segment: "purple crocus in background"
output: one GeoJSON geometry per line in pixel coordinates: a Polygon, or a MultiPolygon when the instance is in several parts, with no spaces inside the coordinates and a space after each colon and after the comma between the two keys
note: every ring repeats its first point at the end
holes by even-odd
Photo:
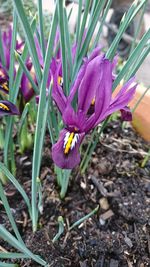
{"type": "Polygon", "coordinates": [[[107,117],[116,111],[123,110],[124,119],[128,114],[127,119],[129,118],[129,110],[127,106],[130,101],[133,97],[136,87],[133,83],[133,78],[128,81],[121,89],[113,99],[112,93],[112,85],[114,78],[113,72],[114,62],[110,62],[103,54],[99,54],[99,50],[95,49],[89,59],[86,59],[84,63],[80,69],[75,81],[71,87],[70,93],[68,97],[65,96],[61,86],[59,85],[58,80],[59,68],[53,75],[53,85],[52,96],[62,116],[65,128],[61,130],[57,143],[52,146],[52,157],[54,162],[58,167],[66,169],[71,169],[80,163],[80,157],[79,148],[86,134],[88,133],[107,117]],[[72,102],[76,93],[78,97],[76,108],[74,110],[72,102]],[[92,112],[89,112],[92,103],[94,103],[94,107],[92,112]]]}
{"type": "Polygon", "coordinates": [[[7,94],[9,93],[8,79],[6,77],[4,78],[0,76],[0,91],[1,91],[7,94]]]}
{"type": "MultiPolygon", "coordinates": [[[[5,66],[2,64],[2,59],[0,55],[0,77],[7,78],[8,78],[8,74],[10,63],[10,52],[11,48],[12,34],[12,30],[11,25],[8,30],[3,32],[2,33],[2,42],[4,54],[5,66]]],[[[18,51],[22,48],[23,44],[23,42],[21,41],[17,41],[16,44],[16,50],[18,51]]],[[[14,71],[15,73],[15,70],[14,71]]]]}
{"type": "Polygon", "coordinates": [[[5,100],[0,100],[0,117],[6,115],[19,115],[19,112],[17,108],[14,104],[9,101],[5,100]]]}
{"type": "MultiPolygon", "coordinates": [[[[25,74],[26,73],[23,73],[21,81],[20,89],[22,94],[25,101],[25,102],[29,102],[31,99],[35,94],[35,93],[33,89],[29,80],[25,74]]],[[[36,83],[37,83],[36,76],[34,71],[33,68],[32,70],[33,66],[32,62],[30,62],[29,58],[27,63],[26,61],[26,66],[28,70],[32,76],[35,82],[36,83]]]]}
{"type": "MultiPolygon", "coordinates": [[[[6,115],[19,115],[19,112],[17,108],[14,104],[9,101],[5,100],[0,100],[0,117],[6,115]]],[[[9,92],[8,81],[6,78],[1,78],[0,76],[0,91],[6,94],[10,93],[9,92]]]]}

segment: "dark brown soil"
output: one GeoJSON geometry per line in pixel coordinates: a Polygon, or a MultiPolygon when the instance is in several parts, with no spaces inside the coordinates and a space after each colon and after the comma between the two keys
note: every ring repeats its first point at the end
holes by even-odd
{"type": "MultiPolygon", "coordinates": [[[[64,201],[59,199],[59,190],[53,172],[53,165],[50,155],[50,145],[47,143],[42,162],[42,169],[43,201],[44,209],[39,221],[39,229],[34,235],[31,230],[31,222],[25,205],[19,194],[11,185],[7,186],[6,191],[16,221],[23,238],[28,248],[34,253],[39,255],[53,267],[69,266],[73,267],[77,266],[82,267],[130,267],[134,266],[141,267],[150,266],[150,161],[148,161],[145,167],[141,169],[141,163],[149,147],[130,127],[123,130],[118,122],[113,122],[107,128],[93,155],[91,163],[85,175],[78,174],[76,169],[70,180],[70,183],[67,195],[64,201]],[[93,210],[99,203],[100,205],[98,212],[79,226],[70,231],[67,230],[69,226],[93,210]],[[65,231],[59,240],[53,244],[52,241],[58,230],[57,220],[59,215],[63,216],[65,224],[65,231]]],[[[29,155],[25,158],[18,158],[18,167],[17,176],[24,186],[28,195],[30,195],[31,177],[31,160],[29,155]]],[[[5,212],[0,202],[0,222],[11,231],[5,212]]],[[[22,260],[19,266],[38,267],[38,264],[29,260],[22,260]]],[[[0,239],[0,246],[8,251],[10,247],[0,239]]]]}

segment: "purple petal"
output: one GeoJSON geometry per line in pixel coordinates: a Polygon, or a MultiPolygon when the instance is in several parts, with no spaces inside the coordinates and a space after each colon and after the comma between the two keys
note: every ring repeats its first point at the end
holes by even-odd
{"type": "Polygon", "coordinates": [[[95,48],[90,55],[88,61],[90,61],[94,59],[96,57],[100,55],[103,56],[104,55],[101,51],[102,47],[100,46],[99,46],[95,48]]]}
{"type": "Polygon", "coordinates": [[[99,88],[100,90],[101,76],[101,64],[103,57],[104,56],[97,56],[87,64],[86,70],[83,78],[80,85],[78,93],[78,109],[80,109],[87,113],[92,101],[96,96],[96,92],[99,88]]]}
{"type": "MultiPolygon", "coordinates": [[[[9,29],[5,32],[2,33],[2,43],[4,52],[5,64],[6,62],[5,66],[2,66],[1,62],[0,63],[0,68],[3,68],[5,73],[7,74],[9,70],[10,62],[10,52],[11,48],[12,34],[12,29],[10,26],[9,29]]],[[[21,49],[21,47],[22,47],[24,43],[22,41],[20,42],[16,41],[16,50],[21,49]]],[[[15,73],[15,67],[14,69],[14,75],[15,73]]],[[[1,57],[0,60],[1,61],[1,57]]]]}
{"type": "Polygon", "coordinates": [[[60,133],[60,135],[57,143],[52,146],[52,157],[55,164],[59,167],[63,169],[72,169],[78,165],[80,161],[80,157],[79,148],[82,141],[84,137],[84,133],[80,134],[76,134],[76,137],[74,134],[74,146],[72,149],[70,148],[69,152],[65,154],[65,142],[66,142],[68,137],[71,133],[69,132],[65,129],[63,129],[60,133]]]}
{"type": "Polygon", "coordinates": [[[99,84],[97,87],[95,95],[95,113],[90,116],[85,125],[85,132],[87,133],[99,123],[103,120],[103,117],[110,104],[112,92],[112,63],[107,59],[103,58],[103,59],[98,70],[99,76],[99,84]]]}
{"type": "MultiPolygon", "coordinates": [[[[112,94],[112,63],[107,59],[103,59],[101,66],[101,73],[102,71],[101,77],[101,81],[100,86],[97,90],[96,94],[95,107],[95,119],[99,121],[101,116],[103,116],[103,115],[107,109],[110,103],[112,94]]],[[[99,123],[98,121],[97,123],[99,123]]]]}
{"type": "MultiPolygon", "coordinates": [[[[120,98],[120,96],[124,94],[130,87],[130,85],[133,85],[131,84],[135,82],[135,77],[133,77],[130,79],[124,84],[115,97],[115,101],[119,98],[120,98]]],[[[112,100],[113,101],[114,103],[114,100],[112,100]]]]}
{"type": "Polygon", "coordinates": [[[16,106],[12,103],[8,101],[4,100],[5,101],[0,101],[0,116],[7,115],[19,115],[19,112],[16,106]]]}
{"type": "Polygon", "coordinates": [[[61,52],[60,47],[58,48],[59,43],[60,39],[60,33],[58,28],[57,28],[54,42],[54,51],[55,53],[56,49],[58,49],[56,55],[56,59],[60,59],[61,57],[61,52]]]}
{"type": "Polygon", "coordinates": [[[84,76],[86,70],[87,64],[87,62],[85,62],[80,69],[74,82],[72,86],[71,87],[70,93],[68,97],[68,102],[69,102],[71,103],[77,91],[84,76]]]}
{"type": "Polygon", "coordinates": [[[67,127],[70,131],[74,131],[74,129],[78,130],[82,132],[82,130],[84,127],[86,118],[85,113],[80,110],[77,112],[75,112],[71,105],[68,104],[66,107],[66,109],[64,110],[62,118],[65,125],[67,125],[67,127]]]}
{"type": "Polygon", "coordinates": [[[24,73],[22,76],[21,82],[21,86],[20,89],[24,98],[26,102],[29,102],[31,99],[35,94],[34,90],[33,90],[31,85],[28,79],[24,73]]]}
{"type": "MultiPolygon", "coordinates": [[[[122,93],[121,95],[119,91],[118,95],[111,101],[111,103],[105,114],[103,115],[103,119],[107,117],[109,115],[119,110],[121,110],[125,108],[132,99],[135,93],[135,92],[137,85],[134,85],[133,87],[129,89],[128,88],[127,87],[125,92],[122,87],[121,91],[122,93]],[[118,96],[119,94],[119,98],[118,96]],[[128,91],[127,90],[128,89],[128,91]]],[[[126,87],[126,86],[127,85],[123,86],[126,87]]]]}
{"type": "Polygon", "coordinates": [[[9,89],[8,80],[6,78],[0,77],[0,91],[1,91],[7,94],[9,93],[9,89]]]}
{"type": "Polygon", "coordinates": [[[63,111],[64,111],[66,107],[66,103],[67,99],[66,96],[65,96],[61,86],[58,83],[58,79],[60,71],[61,65],[61,63],[57,65],[55,72],[54,71],[53,73],[54,69],[52,69],[53,80],[52,97],[54,100],[60,112],[63,113],[63,111]]]}

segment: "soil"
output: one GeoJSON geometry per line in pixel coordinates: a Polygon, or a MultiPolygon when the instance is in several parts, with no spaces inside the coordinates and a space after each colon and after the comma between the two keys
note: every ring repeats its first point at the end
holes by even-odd
{"type": "MultiPolygon", "coordinates": [[[[34,253],[39,255],[53,267],[69,266],[74,267],[130,267],[134,266],[141,267],[150,266],[150,159],[142,169],[141,165],[142,161],[149,148],[149,144],[142,140],[133,130],[130,125],[123,130],[119,122],[114,122],[109,124],[105,130],[104,134],[100,141],[89,165],[88,169],[84,175],[79,174],[76,168],[70,180],[69,188],[65,199],[60,201],[59,194],[59,189],[56,183],[56,178],[53,173],[53,164],[51,160],[49,138],[47,138],[42,161],[42,168],[41,175],[43,190],[43,214],[40,215],[39,226],[37,232],[33,234],[31,228],[31,223],[26,206],[19,194],[11,184],[6,186],[6,193],[22,237],[29,249],[34,253]],[[57,220],[59,215],[63,216],[65,224],[65,229],[60,239],[52,244],[53,237],[58,233],[58,227],[57,220]],[[99,205],[99,210],[88,219],[68,232],[68,227],[91,211],[99,205]]],[[[17,165],[17,177],[23,185],[28,195],[30,196],[31,177],[31,157],[29,152],[26,156],[18,156],[17,165]]],[[[0,203],[0,221],[10,232],[11,229],[1,202],[0,203]]],[[[26,259],[19,261],[15,260],[10,262],[20,263],[20,267],[38,267],[39,265],[31,260],[26,259]]],[[[9,251],[12,250],[4,241],[0,240],[0,250],[4,249],[9,251]]]]}

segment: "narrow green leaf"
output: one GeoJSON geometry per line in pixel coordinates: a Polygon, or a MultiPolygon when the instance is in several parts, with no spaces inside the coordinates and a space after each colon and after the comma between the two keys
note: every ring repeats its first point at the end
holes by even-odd
{"type": "Polygon", "coordinates": [[[93,215],[96,213],[97,213],[97,212],[99,208],[99,204],[95,209],[90,212],[90,213],[83,217],[79,220],[74,223],[73,224],[73,225],[69,227],[69,231],[70,231],[77,226],[78,226],[83,222],[88,219],[93,215]]]}
{"type": "Polygon", "coordinates": [[[45,108],[46,100],[46,92],[45,87],[46,89],[47,80],[49,72],[50,65],[53,53],[53,47],[57,24],[58,19],[57,18],[57,8],[56,6],[55,11],[53,18],[51,29],[48,42],[45,59],[45,63],[43,72],[43,76],[41,84],[40,93],[40,99],[38,107],[37,121],[36,126],[35,135],[34,150],[33,154],[32,175],[32,210],[33,222],[32,220],[33,226],[33,231],[35,231],[37,227],[37,218],[38,220],[37,211],[37,184],[36,180],[39,175],[40,168],[41,152],[39,145],[39,141],[41,137],[41,131],[43,116],[43,112],[45,108]]]}
{"type": "Polygon", "coordinates": [[[79,34],[79,36],[77,46],[77,56],[79,51],[82,41],[83,41],[83,36],[85,32],[85,27],[86,25],[89,12],[90,4],[90,0],[87,0],[85,3],[85,7],[82,21],[81,28],[79,34]]]}
{"type": "Polygon", "coordinates": [[[0,28],[0,58],[3,66],[7,65],[6,64],[4,54],[4,50],[2,38],[2,33],[0,28]]]}
{"type": "Polygon", "coordinates": [[[30,103],[26,103],[26,105],[25,106],[22,114],[21,117],[19,124],[18,136],[19,138],[22,130],[22,128],[25,122],[27,115],[29,111],[29,109],[30,103]]]}
{"type": "Polygon", "coordinates": [[[145,59],[150,52],[150,45],[147,47],[146,48],[139,57],[137,61],[134,65],[129,71],[126,76],[125,79],[126,80],[130,79],[131,77],[135,75],[139,68],[142,64],[145,59]]]}
{"type": "Polygon", "coordinates": [[[28,256],[21,253],[17,253],[7,252],[0,252],[0,259],[16,259],[29,258],[28,256]]]}
{"type": "Polygon", "coordinates": [[[63,233],[64,231],[64,221],[62,216],[59,216],[58,219],[58,228],[59,226],[58,232],[55,236],[52,241],[53,243],[57,241],[63,233]]]}
{"type": "Polygon", "coordinates": [[[114,58],[118,45],[121,39],[123,34],[136,15],[145,3],[148,0],[141,0],[140,3],[136,0],[135,0],[129,9],[126,15],[124,15],[119,28],[116,36],[111,45],[106,54],[106,58],[107,58],[111,60],[114,58]]]}
{"type": "Polygon", "coordinates": [[[34,40],[33,34],[30,26],[26,15],[22,4],[21,0],[13,0],[14,5],[17,13],[22,25],[26,39],[27,45],[28,43],[28,48],[31,56],[34,67],[37,77],[38,84],[40,84],[42,75],[41,70],[41,69],[37,53],[34,40]]]}
{"type": "Polygon", "coordinates": [[[27,256],[43,266],[47,265],[45,264],[47,263],[38,256],[33,254],[26,246],[21,243],[10,233],[1,225],[0,226],[0,234],[1,238],[3,238],[5,240],[12,246],[23,253],[27,256]]]}
{"type": "Polygon", "coordinates": [[[82,7],[82,0],[79,0],[78,11],[77,25],[76,32],[76,42],[77,44],[79,39],[80,25],[81,21],[82,7]]]}
{"type": "Polygon", "coordinates": [[[12,89],[13,89],[14,77],[14,70],[15,58],[14,53],[16,46],[17,29],[18,20],[16,14],[15,10],[14,9],[13,16],[13,24],[12,39],[10,53],[10,59],[9,76],[9,89],[10,87],[9,96],[9,100],[13,102],[14,101],[13,97],[13,93],[14,93],[12,89]]]}
{"type": "Polygon", "coordinates": [[[0,267],[19,267],[19,265],[18,264],[14,264],[2,262],[0,260],[0,267]]]}
{"type": "Polygon", "coordinates": [[[68,91],[68,69],[67,62],[66,39],[65,25],[64,18],[64,11],[63,2],[62,0],[58,0],[58,18],[60,33],[61,53],[62,51],[62,63],[63,75],[63,79],[64,89],[67,96],[69,92],[68,91]]]}
{"type": "Polygon", "coordinates": [[[136,62],[143,49],[147,42],[150,38],[150,28],[143,36],[141,40],[137,46],[129,57],[127,61],[122,69],[115,80],[113,84],[113,91],[116,88],[119,83],[123,78],[127,72],[128,72],[130,67],[136,62]]]}
{"type": "Polygon", "coordinates": [[[68,57],[69,69],[69,77],[72,77],[72,73],[73,65],[72,58],[71,43],[69,31],[69,29],[67,15],[66,10],[64,10],[64,18],[65,32],[66,32],[65,36],[66,40],[65,41],[66,45],[66,49],[68,57]]]}
{"type": "Polygon", "coordinates": [[[94,12],[97,4],[97,0],[93,0],[91,5],[90,16],[88,27],[89,27],[90,24],[93,19],[94,15],[94,12]]]}
{"type": "Polygon", "coordinates": [[[98,1],[98,2],[93,15],[93,19],[87,30],[86,37],[85,39],[82,47],[78,57],[77,63],[74,67],[73,76],[72,80],[74,80],[74,78],[75,78],[78,71],[81,65],[83,58],[85,55],[87,51],[92,37],[96,26],[99,19],[99,16],[104,6],[105,2],[105,0],[100,0],[102,1],[98,1]]]}
{"type": "Polygon", "coordinates": [[[61,178],[61,182],[60,186],[61,186],[60,198],[63,199],[65,196],[68,188],[70,175],[71,174],[71,170],[61,170],[62,173],[61,178]]]}
{"type": "Polygon", "coordinates": [[[42,4],[42,0],[38,0],[38,11],[39,19],[40,33],[40,42],[43,58],[44,59],[45,57],[45,49],[44,34],[43,19],[42,4]]]}
{"type": "Polygon", "coordinates": [[[142,9],[142,11],[140,15],[140,20],[139,18],[138,24],[135,29],[134,36],[134,38],[131,45],[130,54],[131,54],[134,49],[136,45],[137,36],[138,38],[140,31],[141,33],[141,27],[142,29],[144,14],[147,6],[147,2],[149,1],[146,1],[142,9]]]}
{"type": "Polygon", "coordinates": [[[17,180],[10,172],[5,166],[4,164],[0,162],[0,169],[7,177],[13,184],[20,193],[25,201],[25,204],[26,202],[30,215],[31,213],[31,208],[29,199],[26,193],[22,187],[17,180]]]}
{"type": "MultiPolygon", "coordinates": [[[[13,29],[11,45],[10,55],[10,59],[9,76],[9,89],[10,87],[9,96],[9,100],[14,103],[13,95],[14,91],[13,88],[14,70],[14,50],[16,46],[16,42],[17,28],[17,17],[15,11],[13,13],[13,20],[14,18],[13,25],[13,29]]],[[[11,129],[12,129],[11,126],[8,130],[8,132],[6,131],[5,145],[4,152],[4,161],[7,167],[9,167],[8,164],[8,150],[10,146],[9,147],[10,141],[10,137],[12,132],[11,129]],[[9,140],[8,138],[9,135],[9,140]]],[[[10,117],[8,117],[6,121],[7,121],[7,127],[9,124],[10,126],[13,121],[14,120],[10,117]]],[[[11,159],[15,156],[11,155],[10,158],[11,159]]],[[[10,153],[14,151],[9,150],[10,153]]]]}
{"type": "Polygon", "coordinates": [[[11,211],[9,204],[7,200],[7,198],[4,192],[4,191],[1,181],[0,182],[0,197],[4,206],[6,212],[9,220],[11,224],[13,230],[19,242],[23,243],[24,245],[24,243],[18,230],[17,226],[13,217],[11,211]]]}
{"type": "Polygon", "coordinates": [[[150,148],[147,154],[141,164],[141,167],[144,168],[150,157],[150,148]]]}
{"type": "Polygon", "coordinates": [[[101,19],[100,20],[100,24],[96,37],[92,46],[91,52],[96,46],[97,46],[99,41],[100,37],[103,27],[104,23],[106,19],[106,17],[108,13],[112,3],[112,0],[108,0],[107,3],[106,7],[103,14],[102,15],[101,19]]]}

